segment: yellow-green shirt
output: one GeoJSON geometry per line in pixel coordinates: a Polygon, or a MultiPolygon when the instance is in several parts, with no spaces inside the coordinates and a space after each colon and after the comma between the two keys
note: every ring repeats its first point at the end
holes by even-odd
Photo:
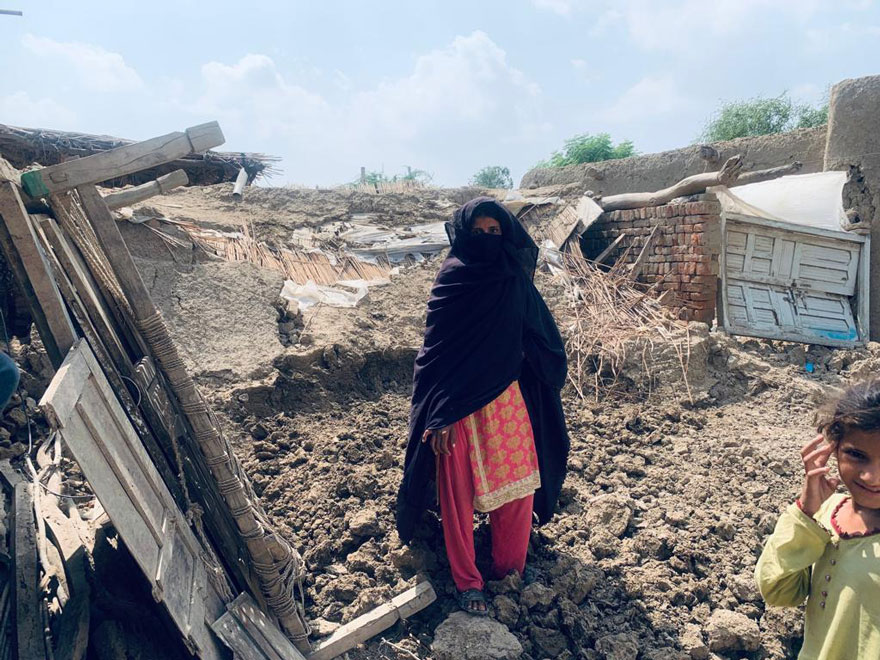
{"type": "Polygon", "coordinates": [[[782,514],[757,563],[755,577],[759,589],[767,605],[789,607],[798,606],[807,598],[804,632],[804,642],[798,660],[880,660],[880,534],[858,537],[841,537],[834,529],[831,516],[846,496],[836,494],[827,500],[812,519],[793,504],[782,514]]]}

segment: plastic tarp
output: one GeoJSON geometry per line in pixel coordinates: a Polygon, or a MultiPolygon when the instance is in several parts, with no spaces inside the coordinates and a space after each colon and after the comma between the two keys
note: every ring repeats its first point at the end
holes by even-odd
{"type": "Polygon", "coordinates": [[[317,304],[325,304],[329,306],[345,308],[355,307],[367,294],[369,286],[377,286],[388,284],[390,280],[341,280],[332,285],[319,285],[311,280],[301,285],[290,280],[286,280],[280,293],[281,297],[297,304],[300,311],[304,311],[317,304]]]}
{"type": "Polygon", "coordinates": [[[840,170],[820,173],[787,176],[768,181],[740,186],[730,189],[722,187],[713,188],[725,212],[761,217],[811,227],[842,231],[842,224],[846,219],[842,201],[842,191],[848,175],[840,170]]]}

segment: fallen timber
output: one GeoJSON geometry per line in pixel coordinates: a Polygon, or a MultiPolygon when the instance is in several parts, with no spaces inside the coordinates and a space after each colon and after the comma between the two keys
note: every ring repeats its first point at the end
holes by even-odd
{"type": "MultiPolygon", "coordinates": [[[[22,170],[36,163],[45,166],[49,166],[111,150],[134,143],[134,141],[120,138],[35,128],[25,128],[0,124],[0,155],[17,168],[22,170]]],[[[276,157],[258,153],[223,153],[208,151],[202,154],[187,154],[167,163],[156,164],[137,172],[117,176],[104,183],[109,187],[120,187],[126,185],[139,185],[178,169],[184,169],[193,185],[205,185],[234,181],[242,168],[246,171],[249,183],[260,178],[270,177],[277,173],[275,165],[280,159],[276,157]]]]}
{"type": "MultiPolygon", "coordinates": [[[[305,568],[297,552],[271,528],[242,469],[188,373],[161,318],[142,281],[110,210],[163,192],[183,181],[180,172],[128,190],[102,196],[94,185],[100,181],[137,174],[138,168],[180,159],[183,150],[205,149],[223,142],[219,126],[213,123],[23,174],[20,183],[36,197],[48,198],[51,214],[28,215],[15,176],[4,182],[13,205],[3,207],[3,221],[13,208],[25,229],[19,241],[0,244],[8,258],[41,254],[39,276],[51,284],[34,293],[33,305],[43,314],[47,308],[64,311],[67,324],[44,324],[37,328],[46,343],[58,346],[58,371],[41,403],[66,446],[71,450],[114,526],[126,543],[190,650],[201,658],[225,657],[224,644],[241,658],[312,658],[319,660],[336,657],[429,605],[437,598],[430,584],[423,582],[346,625],[314,648],[295,593],[305,568]]],[[[56,509],[55,498],[38,492],[46,512],[37,522],[53,532],[64,567],[44,567],[45,571],[72,575],[73,594],[56,642],[65,649],[62,657],[83,658],[88,647],[88,588],[76,571],[92,532],[56,509]]],[[[41,618],[26,618],[45,645],[41,618]]],[[[23,268],[15,274],[20,284],[31,285],[31,272],[23,268]]]]}
{"type": "Polygon", "coordinates": [[[605,197],[597,200],[604,211],[610,211],[641,208],[665,204],[676,198],[705,192],[708,187],[721,186],[731,187],[769,180],[801,171],[802,164],[797,162],[784,166],[747,172],[743,172],[742,155],[735,155],[727,160],[719,171],[698,174],[685,178],[673,185],[658,191],[651,192],[626,193],[605,197]]]}

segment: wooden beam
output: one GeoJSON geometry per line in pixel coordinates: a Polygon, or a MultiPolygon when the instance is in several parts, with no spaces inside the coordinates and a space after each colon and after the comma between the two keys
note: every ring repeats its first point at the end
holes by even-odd
{"type": "Polygon", "coordinates": [[[400,594],[389,601],[344,625],[329,637],[315,646],[314,651],[308,656],[308,660],[330,660],[348,651],[395,624],[399,620],[403,620],[422,610],[436,600],[436,595],[430,582],[425,581],[400,594]]]}
{"type": "Polygon", "coordinates": [[[17,653],[16,657],[20,660],[45,660],[46,652],[38,588],[38,575],[36,537],[36,527],[33,505],[32,484],[23,481],[16,484],[14,491],[14,534],[13,541],[15,620],[15,638],[17,653]]]}
{"type": "Polygon", "coordinates": [[[616,249],[623,240],[626,234],[620,233],[611,244],[607,247],[595,258],[594,263],[599,264],[603,263],[606,258],[616,249]]]}
{"type": "Polygon", "coordinates": [[[184,170],[178,169],[166,175],[159,177],[153,181],[123,190],[105,195],[104,199],[110,209],[116,209],[138,203],[156,195],[164,194],[177,187],[189,184],[189,178],[184,170]]]}
{"type": "Polygon", "coordinates": [[[639,277],[646,261],[655,236],[659,226],[659,224],[653,226],[653,228],[650,234],[645,241],[640,252],[635,261],[630,268],[629,273],[629,278],[635,280],[639,277]]]}
{"type": "Polygon", "coordinates": [[[141,142],[128,145],[82,158],[25,173],[21,176],[22,186],[29,195],[35,198],[47,196],[51,193],[70,189],[81,185],[94,184],[165,164],[192,153],[198,153],[223,144],[225,139],[217,121],[189,128],[184,132],[176,132],[141,142]]]}
{"type": "Polygon", "coordinates": [[[0,228],[0,245],[22,291],[29,303],[33,317],[54,368],[58,367],[75,341],[77,336],[52,274],[45,254],[38,244],[35,232],[16,186],[9,182],[0,182],[0,215],[3,221],[0,228]]]}

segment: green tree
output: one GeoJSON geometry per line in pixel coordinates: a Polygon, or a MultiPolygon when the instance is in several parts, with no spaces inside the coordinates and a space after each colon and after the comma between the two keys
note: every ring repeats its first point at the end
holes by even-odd
{"type": "Polygon", "coordinates": [[[470,180],[471,185],[487,188],[504,188],[508,189],[513,188],[513,182],[510,173],[509,168],[495,165],[497,166],[487,166],[478,171],[470,180]]]}
{"type": "Polygon", "coordinates": [[[743,101],[724,102],[711,120],[706,125],[699,139],[708,142],[784,132],[797,128],[814,127],[827,123],[828,103],[818,107],[805,104],[795,104],[787,93],[774,97],[758,97],[743,101]]]}
{"type": "Polygon", "coordinates": [[[539,163],[537,167],[555,168],[582,163],[596,162],[630,157],[637,154],[632,141],[626,140],[613,146],[609,133],[601,133],[596,135],[584,134],[579,134],[565,141],[563,150],[553,152],[549,159],[539,163]]]}
{"type": "Polygon", "coordinates": [[[827,102],[823,105],[818,107],[803,106],[799,108],[797,120],[796,128],[811,128],[827,124],[828,118],[829,105],[827,102]]]}

